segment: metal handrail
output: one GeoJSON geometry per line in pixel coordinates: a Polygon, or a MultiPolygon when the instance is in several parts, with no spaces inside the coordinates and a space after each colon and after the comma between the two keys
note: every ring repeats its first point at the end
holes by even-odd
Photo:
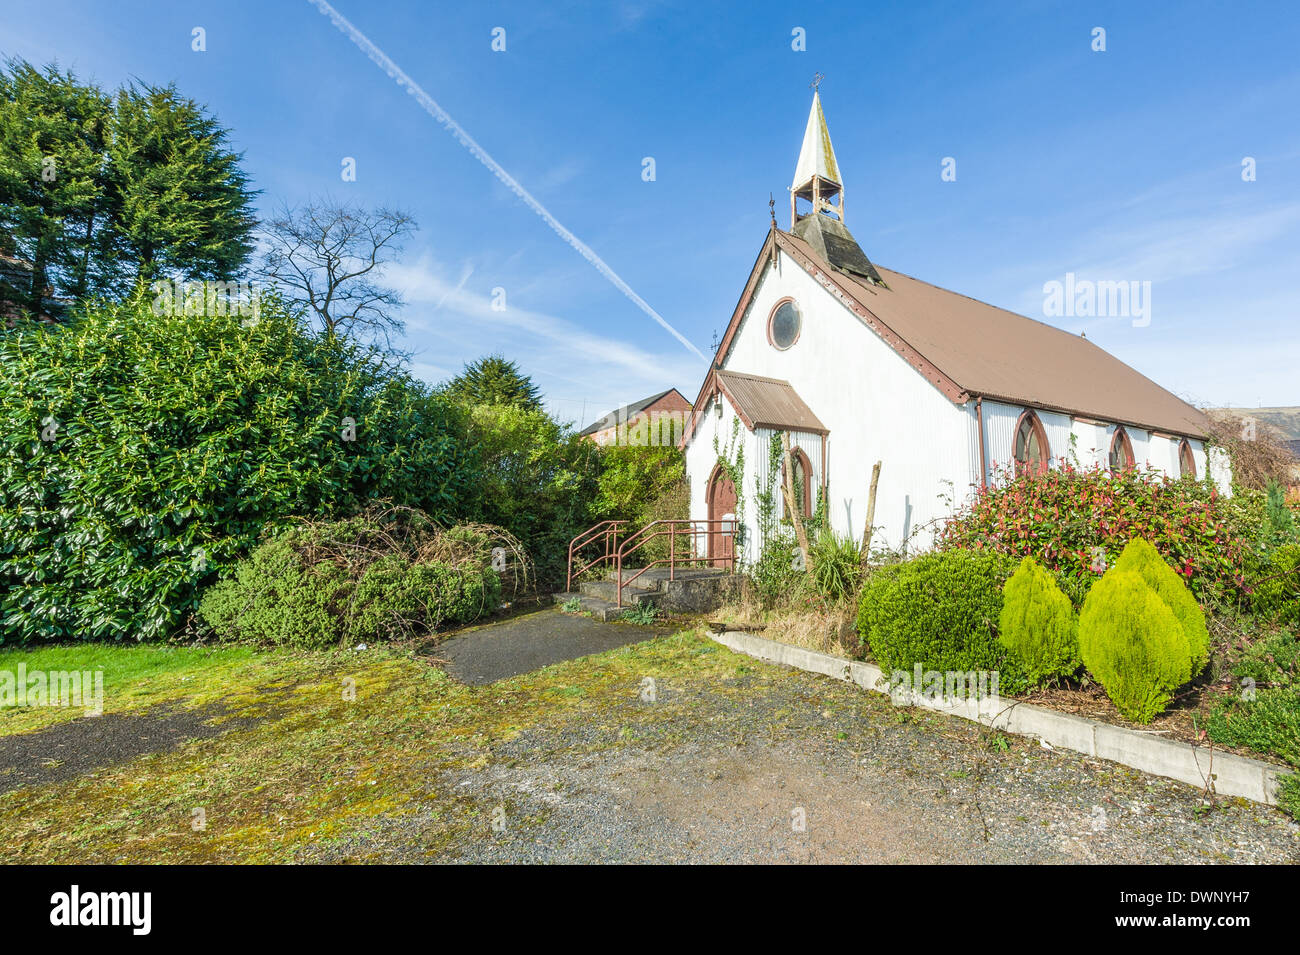
{"type": "Polygon", "coordinates": [[[593,566],[613,558],[618,547],[618,531],[620,526],[629,522],[622,520],[607,520],[600,522],[573,538],[570,543],[568,551],[566,587],[566,592],[571,592],[573,578],[593,566]],[[576,551],[588,544],[593,543],[602,535],[604,539],[605,552],[599,557],[593,559],[575,570],[573,565],[576,551]]]}
{"type": "Polygon", "coordinates": [[[706,553],[702,556],[694,556],[696,538],[701,534],[707,535],[715,530],[722,531],[729,527],[734,540],[738,523],[735,519],[718,519],[697,521],[680,519],[653,521],[623,540],[616,553],[616,607],[621,608],[624,587],[629,586],[638,578],[652,567],[667,562],[670,570],[669,581],[675,580],[675,570],[678,563],[688,564],[703,561],[713,561],[724,560],[733,572],[735,567],[734,542],[732,552],[726,557],[711,557],[706,553]],[[623,577],[623,560],[652,540],[664,536],[669,538],[669,557],[652,560],[625,581],[623,577]],[[687,557],[676,558],[676,541],[684,533],[691,538],[691,547],[687,557]],[[666,528],[652,531],[655,527],[666,528]]]}

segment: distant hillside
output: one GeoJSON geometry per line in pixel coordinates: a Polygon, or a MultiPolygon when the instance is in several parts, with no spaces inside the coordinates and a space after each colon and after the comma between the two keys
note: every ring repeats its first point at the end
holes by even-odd
{"type": "Polygon", "coordinates": [[[1273,408],[1236,408],[1214,409],[1245,418],[1252,417],[1275,428],[1294,449],[1296,442],[1300,442],[1300,407],[1277,407],[1273,408]]]}

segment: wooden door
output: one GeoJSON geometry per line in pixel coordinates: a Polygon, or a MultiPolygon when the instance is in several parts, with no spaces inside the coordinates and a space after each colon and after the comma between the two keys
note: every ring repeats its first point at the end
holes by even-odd
{"type": "Polygon", "coordinates": [[[737,501],[737,493],[734,483],[720,466],[716,466],[708,487],[708,518],[710,522],[708,534],[708,555],[715,567],[730,567],[734,558],[734,525],[720,525],[711,522],[724,521],[734,521],[737,501]]]}

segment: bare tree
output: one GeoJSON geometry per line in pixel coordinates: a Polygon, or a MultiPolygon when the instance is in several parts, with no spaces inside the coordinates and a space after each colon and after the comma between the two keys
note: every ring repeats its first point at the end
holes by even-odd
{"type": "Polygon", "coordinates": [[[1286,442],[1286,436],[1272,425],[1251,415],[1248,409],[1205,409],[1210,421],[1210,442],[1224,448],[1229,456],[1234,484],[1247,488],[1264,490],[1271,479],[1286,487],[1295,483],[1294,471],[1299,463],[1286,442]]]}
{"type": "Polygon", "coordinates": [[[312,200],[300,207],[283,206],[260,230],[264,249],[260,270],[261,277],[278,286],[288,303],[307,309],[327,338],[380,339],[391,349],[391,334],[400,333],[405,326],[395,311],[404,303],[396,291],[377,282],[383,266],[402,248],[404,240],[419,227],[412,216],[404,212],[382,208],[371,210],[327,200],[312,200]]]}

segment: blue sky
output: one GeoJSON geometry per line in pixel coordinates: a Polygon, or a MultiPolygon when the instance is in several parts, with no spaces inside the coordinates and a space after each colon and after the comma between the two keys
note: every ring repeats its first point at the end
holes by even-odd
{"type": "MultiPolygon", "coordinates": [[[[848,224],[873,262],[1043,320],[1045,282],[1078,278],[1151,282],[1151,322],[1138,328],[1130,318],[1057,318],[1190,401],[1246,406],[1300,404],[1300,8],[1292,3],[688,3],[431,3],[334,0],[334,6],[412,78],[514,178],[669,323],[704,353],[729,319],[768,227],[768,193],[788,228],[788,188],[810,103],[809,79],[820,70],[824,109],[846,185],[848,224]],[[956,181],[941,180],[943,157],[956,159],[956,181]],[[1106,52],[1092,51],[1094,27],[1106,29],[1106,52]],[[1242,181],[1243,158],[1255,159],[1256,181],[1242,181]],[[505,28],[505,52],[490,48],[496,27],[505,28]],[[655,158],[655,181],[641,178],[645,156],[655,158]],[[793,29],[805,30],[806,51],[792,50],[793,29]]],[[[130,78],[177,85],[228,125],[266,209],[320,195],[410,210],[422,226],[387,279],[402,291],[415,373],[437,382],[480,354],[504,352],[537,380],[555,414],[584,423],[620,404],[675,385],[693,400],[706,366],[573,249],[307,0],[117,3],[7,0],[0,9],[0,53],[60,64],[110,87],[130,78]],[[342,157],[356,158],[357,182],[341,181],[342,157]],[[206,30],[206,52],[191,50],[192,28],[206,30]],[[496,288],[505,289],[506,311],[490,308],[496,288]]]]}

